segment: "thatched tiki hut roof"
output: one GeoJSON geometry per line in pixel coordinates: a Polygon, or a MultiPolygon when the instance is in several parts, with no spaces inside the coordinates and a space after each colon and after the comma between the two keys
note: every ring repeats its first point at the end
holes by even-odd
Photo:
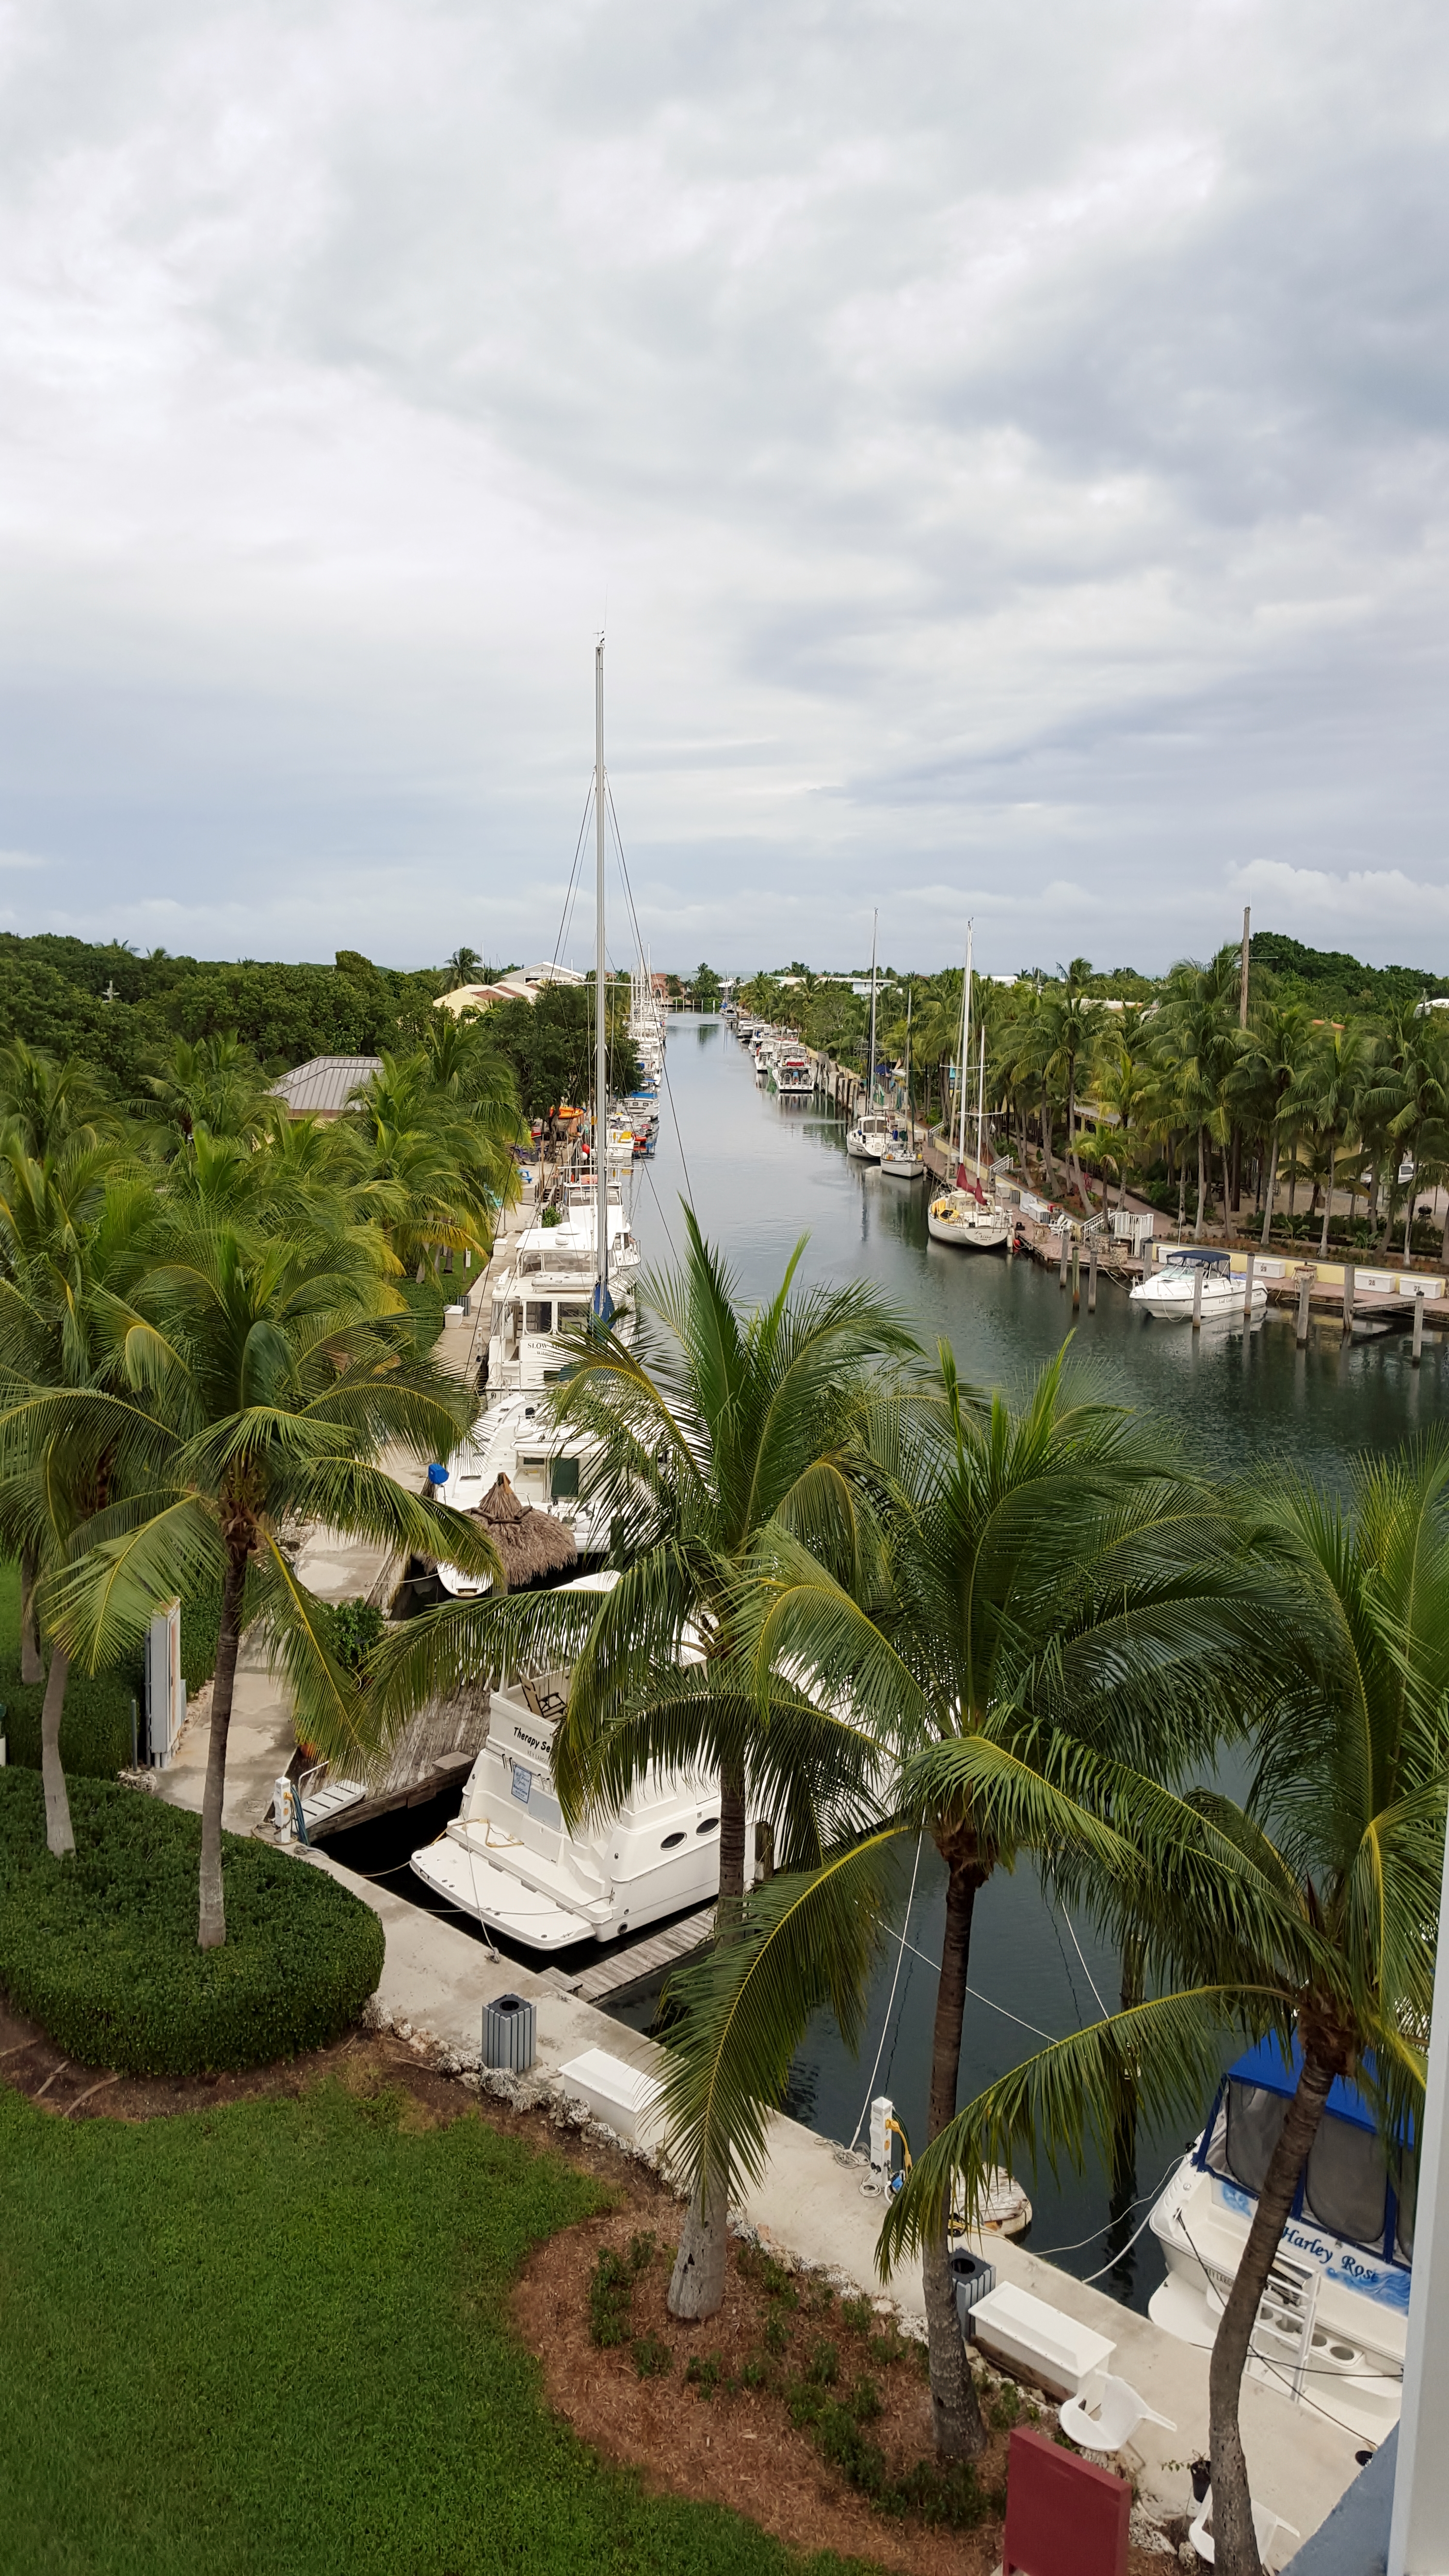
{"type": "Polygon", "coordinates": [[[508,1590],[516,1589],[544,1576],[574,1566],[578,1555],[571,1532],[554,1516],[521,1503],[505,1474],[501,1473],[474,1512],[487,1528],[500,1556],[508,1590]]]}

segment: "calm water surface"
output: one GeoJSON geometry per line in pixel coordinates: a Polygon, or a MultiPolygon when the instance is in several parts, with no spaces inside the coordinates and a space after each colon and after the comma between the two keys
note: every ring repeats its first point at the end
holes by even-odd
{"type": "MultiPolygon", "coordinates": [[[[708,1235],[722,1246],[746,1298],[772,1293],[799,1234],[810,1234],[801,1275],[821,1281],[867,1276],[901,1305],[926,1344],[946,1335],[964,1375],[982,1386],[1018,1387],[1060,1346],[1074,1319],[1055,1274],[1028,1262],[961,1253],[927,1238],[924,1183],[900,1184],[847,1157],[840,1121],[756,1089],[750,1059],[718,1021],[674,1021],[666,1054],[674,1116],[663,1118],[658,1155],[635,1182],[634,1223],[648,1260],[668,1260],[682,1243],[678,1198],[687,1188],[708,1235]]],[[[1075,1351],[1091,1361],[1104,1393],[1177,1422],[1197,1462],[1220,1474],[1236,1474],[1280,1456],[1334,1480],[1355,1456],[1386,1447],[1444,1413],[1446,1356],[1428,1335],[1421,1369],[1412,1369],[1406,1336],[1342,1344],[1336,1325],[1315,1330],[1306,1350],[1296,1350],[1292,1317],[1272,1315],[1248,1333],[1218,1323],[1201,1331],[1152,1324],[1130,1311],[1124,1291],[1101,1281],[1096,1316],[1077,1315],[1075,1351]]],[[[1030,1867],[992,1879],[976,1904],[960,2099],[1017,2062],[1045,2035],[1062,2035],[1117,2002],[1117,1963],[1099,1942],[1046,1904],[1030,1867]]],[[[894,1939],[878,1972],[861,2059],[849,2056],[828,2016],[817,2016],[795,2065],[790,2108],[825,2135],[850,2140],[870,2090],[890,2090],[910,2137],[924,2139],[931,2022],[944,1909],[944,1873],[930,1848],[923,1853],[903,1951],[894,1939]]],[[[1142,2308],[1162,2273],[1151,2236],[1120,2252],[1146,2205],[1110,2234],[1107,2179],[1095,2166],[1084,2176],[1025,2175],[1037,2212],[1029,2242],[1084,2278],[1111,2264],[1101,2287],[1142,2308]]],[[[1150,2194],[1188,2132],[1140,2141],[1136,2193],[1150,2194]]],[[[620,2017],[647,2027],[657,1998],[648,1990],[620,2008],[620,2017]]]]}

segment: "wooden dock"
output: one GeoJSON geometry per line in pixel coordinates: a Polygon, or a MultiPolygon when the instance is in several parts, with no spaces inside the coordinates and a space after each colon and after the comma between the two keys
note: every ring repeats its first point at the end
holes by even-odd
{"type": "Polygon", "coordinates": [[[708,1943],[713,1936],[715,1908],[711,1906],[677,1921],[648,1939],[621,1950],[614,1949],[588,1967],[572,1974],[553,1967],[543,1973],[546,1981],[558,1990],[595,2005],[673,1964],[708,1943]]]}

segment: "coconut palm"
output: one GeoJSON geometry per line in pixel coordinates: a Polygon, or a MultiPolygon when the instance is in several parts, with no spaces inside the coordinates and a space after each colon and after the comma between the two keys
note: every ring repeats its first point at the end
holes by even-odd
{"type": "MultiPolygon", "coordinates": [[[[876,1777],[899,1782],[884,1828],[831,1857],[815,1883],[775,1890],[752,1914],[751,1941],[697,1978],[671,2082],[671,2105],[696,2172],[716,2123],[737,2136],[745,2163],[763,2152],[764,2120],[810,2008],[827,1999],[839,2014],[843,1968],[830,1965],[833,1921],[858,1905],[862,1935],[879,1914],[884,1843],[924,1833],[936,1844],[948,1881],[932,2053],[927,2136],[945,2136],[955,2119],[974,1906],[996,1871],[1026,1849],[1081,1840],[1102,1866],[1116,1849],[1110,1829],[1052,1785],[1048,1763],[1060,1720],[1123,1745],[1156,1746],[1170,1671],[1186,1660],[1194,1673],[1193,1718],[1209,1731],[1218,1706],[1212,1657],[1233,1626],[1233,1581],[1208,1563],[1215,1547],[1210,1509],[1160,1439],[1069,1381],[1062,1356],[1042,1373],[1022,1407],[970,1400],[943,1345],[935,1402],[891,1405],[872,1422],[870,1457],[856,1471],[873,1500],[874,1545],[860,1549],[855,1583],[846,1584],[778,1525],[762,1535],[735,1628],[754,1654],[760,1681],[785,1669],[807,1679],[823,1701],[841,1706],[876,1757],[876,1777]]],[[[947,2261],[947,2204],[939,2203],[920,2228],[935,2440],[951,2458],[977,2452],[985,2437],[960,2337],[947,2261]]],[[[1183,1736],[1171,1758],[1191,1758],[1183,1736]]]]}
{"type": "Polygon", "coordinates": [[[1132,1136],[1141,1130],[1149,1117],[1153,1088],[1152,1069],[1137,1026],[1124,1015],[1103,1038],[1096,1085],[1103,1107],[1111,1111],[1117,1119],[1119,1190],[1119,1208],[1125,1208],[1128,1169],[1132,1136]]]}
{"type": "MultiPolygon", "coordinates": [[[[1210,2369],[1210,2441],[1217,2562],[1227,2576],[1260,2576],[1239,2422],[1240,2388],[1258,2308],[1332,2082],[1353,2082],[1375,2111],[1389,2159],[1422,2093],[1433,1985],[1449,1762],[1449,1439],[1442,1434],[1355,1471],[1346,1503],[1289,1478],[1258,1496],[1249,1540],[1266,1610],[1258,1655],[1272,1683],[1256,1728],[1253,1783],[1242,1807],[1213,1791],[1170,1798],[1155,1781],[1075,1755],[1070,1784],[1133,1853],[1131,1866],[1109,1865],[1078,1890],[1106,1919],[1139,1929],[1156,1989],[1134,2007],[1044,2049],[969,2104],[921,2157],[882,2237],[885,2256],[929,2235],[944,2194],[977,2191],[981,2172],[1014,2150],[1080,2153],[1089,2134],[1106,2146],[1123,2071],[1160,2117],[1202,2101],[1217,2081],[1223,2030],[1277,2038],[1297,2077],[1216,2335],[1210,2369]]],[[[1063,1846],[1063,1875],[1080,1881],[1063,1846]]]]}
{"type": "Polygon", "coordinates": [[[283,1539],[306,1522],[455,1561],[493,1579],[500,1571],[496,1552],[473,1517],[413,1497],[376,1463],[390,1440],[426,1457],[454,1443],[475,1409],[467,1391],[433,1362],[416,1312],[357,1233],[335,1228],[290,1242],[271,1241],[186,1206],[161,1212],[160,1238],[149,1264],[126,1292],[104,1299],[97,1332],[105,1354],[93,1382],[59,1391],[16,1368],[0,1405],[0,1449],[62,1442],[77,1482],[110,1462],[121,1493],[102,1500],[71,1536],[71,1562],[48,1586],[51,1625],[61,1650],[97,1671],[138,1643],[158,1603],[220,1584],[222,1603],[202,1815],[198,1940],[207,1949],[225,1941],[221,1838],[227,1745],[240,1634],[249,1618],[260,1618],[274,1664],[290,1682],[301,1734],[333,1756],[370,1752],[367,1704],[329,1649],[326,1610],[298,1579],[283,1539]]]}
{"type": "Polygon", "coordinates": [[[1354,1132],[1360,1103],[1373,1078],[1375,1044],[1363,1023],[1325,1026],[1314,1034],[1284,1101],[1284,1111],[1291,1121],[1310,1126],[1318,1138],[1325,1163],[1324,1205],[1319,1257],[1324,1260],[1328,1254],[1337,1154],[1354,1132]]]}
{"type": "Polygon", "coordinates": [[[1309,1015],[1305,1004],[1271,999],[1259,1007],[1251,1019],[1247,1042],[1234,1079],[1235,1097],[1265,1125],[1268,1140],[1264,1163],[1264,1202],[1261,1242],[1265,1251],[1270,1243],[1279,1154],[1280,1129],[1285,1115],[1285,1104],[1297,1079],[1308,1037],[1309,1015]]]}
{"type": "Polygon", "coordinates": [[[1402,1152],[1415,1167],[1407,1194],[1403,1258],[1409,1260],[1419,1161],[1427,1141],[1432,1156],[1435,1140],[1449,1128],[1449,1044],[1436,1016],[1411,1005],[1396,1013],[1387,1033],[1380,1079],[1365,1086],[1364,1107],[1370,1116],[1384,1112],[1391,1149],[1389,1204],[1384,1227],[1384,1250],[1393,1218],[1393,1173],[1402,1152]]]}
{"type": "Polygon", "coordinates": [[[168,1160],[189,1150],[195,1130],[200,1126],[213,1136],[248,1141],[263,1129],[271,1087],[254,1053],[230,1030],[192,1042],[178,1036],[144,1080],[154,1105],[146,1115],[150,1135],[168,1160]]]}
{"type": "Polygon", "coordinates": [[[461,1254],[485,1267],[491,1252],[497,1211],[517,1199],[521,1184],[512,1149],[523,1135],[511,1069],[487,1046],[480,1024],[460,1024],[441,1012],[429,1023],[424,1044],[407,1056],[383,1055],[380,1068],[365,1084],[339,1124],[339,1168],[353,1185],[359,1212],[368,1214],[384,1234],[403,1270],[421,1280],[461,1254]]]}
{"type": "Polygon", "coordinates": [[[1181,1119],[1197,1139],[1197,1202],[1193,1238],[1201,1238],[1207,1205],[1207,1155],[1210,1141],[1215,1138],[1224,1150],[1223,1206],[1225,1228],[1228,1221],[1227,1140],[1226,1097],[1231,1070],[1241,1047],[1235,1009],[1241,951],[1232,944],[1221,949],[1207,965],[1184,959],[1172,967],[1153,1030],[1155,1048],[1174,1085],[1181,1119]]]}
{"type": "Polygon", "coordinates": [[[1085,988],[1091,973],[1090,962],[1080,956],[1059,970],[1061,982],[1048,988],[1042,998],[1043,1070],[1048,1077],[1055,1077],[1065,1089],[1067,1171],[1082,1204],[1086,1204],[1076,1143],[1076,1118],[1079,1089],[1097,1040],[1097,1011],[1085,988]]]}
{"type": "MultiPolygon", "coordinates": [[[[687,1252],[680,1270],[640,1281],[638,1345],[594,1328],[561,1337],[572,1371],[553,1399],[555,1422],[593,1444],[584,1497],[612,1520],[620,1580],[607,1595],[554,1593],[523,1602],[450,1604],[407,1623],[378,1676],[384,1691],[405,1671],[411,1696],[524,1651],[573,1666],[568,1705],[554,1749],[554,1774],[567,1820],[618,1804],[650,1763],[713,1770],[720,1781],[720,1937],[737,1929],[746,1889],[748,1805],[773,1822],[785,1862],[816,1861],[860,1792],[863,1764],[859,1735],[779,1673],[762,1696],[738,1670],[734,1646],[737,1596],[745,1570],[766,1528],[805,1533],[828,1563],[848,1575],[862,1538],[843,1453],[876,1389],[880,1363],[915,1348],[896,1316],[867,1285],[803,1290],[795,1285],[803,1237],[772,1300],[752,1313],[743,1309],[734,1280],[686,1207],[687,1252]]],[[[729,2141],[706,2159],[684,2231],[669,2298],[676,2315],[712,2315],[723,2297],[729,2141]]]]}

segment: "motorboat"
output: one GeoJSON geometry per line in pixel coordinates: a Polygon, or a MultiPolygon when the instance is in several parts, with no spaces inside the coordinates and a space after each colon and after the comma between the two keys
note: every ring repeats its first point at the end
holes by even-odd
{"type": "Polygon", "coordinates": [[[803,1047],[789,1042],[776,1051],[771,1070],[771,1079],[777,1095],[783,1098],[808,1098],[813,1095],[815,1080],[814,1068],[810,1056],[803,1047]]]}
{"type": "MultiPolygon", "coordinates": [[[[1390,2168],[1371,2109],[1355,2084],[1339,2077],[1330,2089],[1251,2340],[1249,2371],[1335,2418],[1362,2439],[1378,2444],[1399,2418],[1411,2279],[1417,2157],[1412,2143],[1401,2143],[1390,2168]]],[[[1153,2206],[1150,2223],[1168,2270],[1148,2306],[1153,2323],[1184,2341],[1209,2347],[1246,2244],[1262,2185],[1303,2061],[1296,2041],[1290,2061],[1275,2038],[1246,2051],[1222,2078],[1207,2124],[1153,2206]]]]}
{"type": "MultiPolygon", "coordinates": [[[[594,1183],[566,1185],[552,1225],[539,1218],[517,1238],[510,1263],[494,1281],[489,1327],[487,1385],[491,1395],[522,1391],[540,1392],[559,1381],[566,1360],[554,1336],[588,1323],[597,1273],[597,1209],[594,1183]]],[[[642,1259],[617,1187],[611,1184],[607,1205],[609,1282],[615,1315],[631,1319],[633,1286],[642,1259]]]]}
{"type": "Polygon", "coordinates": [[[1250,1291],[1245,1278],[1233,1276],[1228,1252],[1200,1247],[1183,1247],[1169,1253],[1164,1262],[1132,1286],[1128,1302],[1162,1321],[1192,1322],[1196,1302],[1198,1319],[1242,1317],[1247,1300],[1253,1317],[1265,1312],[1268,1301],[1267,1287],[1255,1278],[1250,1291]]]}
{"type": "Polygon", "coordinates": [[[931,1200],[926,1214],[929,1238],[975,1252],[1005,1252],[1010,1238],[1011,1220],[1007,1212],[993,1202],[982,1202],[966,1190],[949,1190],[931,1200]]]}
{"type": "Polygon", "coordinates": [[[891,1113],[883,1109],[865,1108],[847,1132],[847,1152],[858,1159],[878,1161],[892,1140],[894,1122],[891,1113]]]}
{"type": "MultiPolygon", "coordinates": [[[[552,1773],[553,1742],[568,1701],[568,1670],[510,1673],[492,1693],[488,1735],[469,1772],[458,1815],[434,1842],[411,1854],[411,1868],[440,1898],[499,1933],[536,1951],[553,1952],[585,1940],[606,1941],[693,1906],[705,1906],[718,1895],[720,1818],[717,1784],[704,1772],[647,1770],[615,1813],[584,1821],[572,1836],[564,1823],[552,1773]]],[[[561,1592],[605,1592],[620,1579],[616,1572],[600,1572],[560,1587],[561,1592]]]]}
{"type": "MultiPolygon", "coordinates": [[[[457,1510],[477,1510],[500,1475],[506,1476],[520,1504],[549,1514],[568,1528],[581,1557],[606,1549],[609,1540],[608,1513],[582,1502],[579,1495],[596,1442],[553,1425],[542,1398],[518,1391],[487,1409],[460,1448],[429,1471],[434,1498],[457,1510]]],[[[488,1581],[441,1562],[431,1570],[429,1581],[450,1598],[478,1597],[492,1589],[488,1581]]]]}

